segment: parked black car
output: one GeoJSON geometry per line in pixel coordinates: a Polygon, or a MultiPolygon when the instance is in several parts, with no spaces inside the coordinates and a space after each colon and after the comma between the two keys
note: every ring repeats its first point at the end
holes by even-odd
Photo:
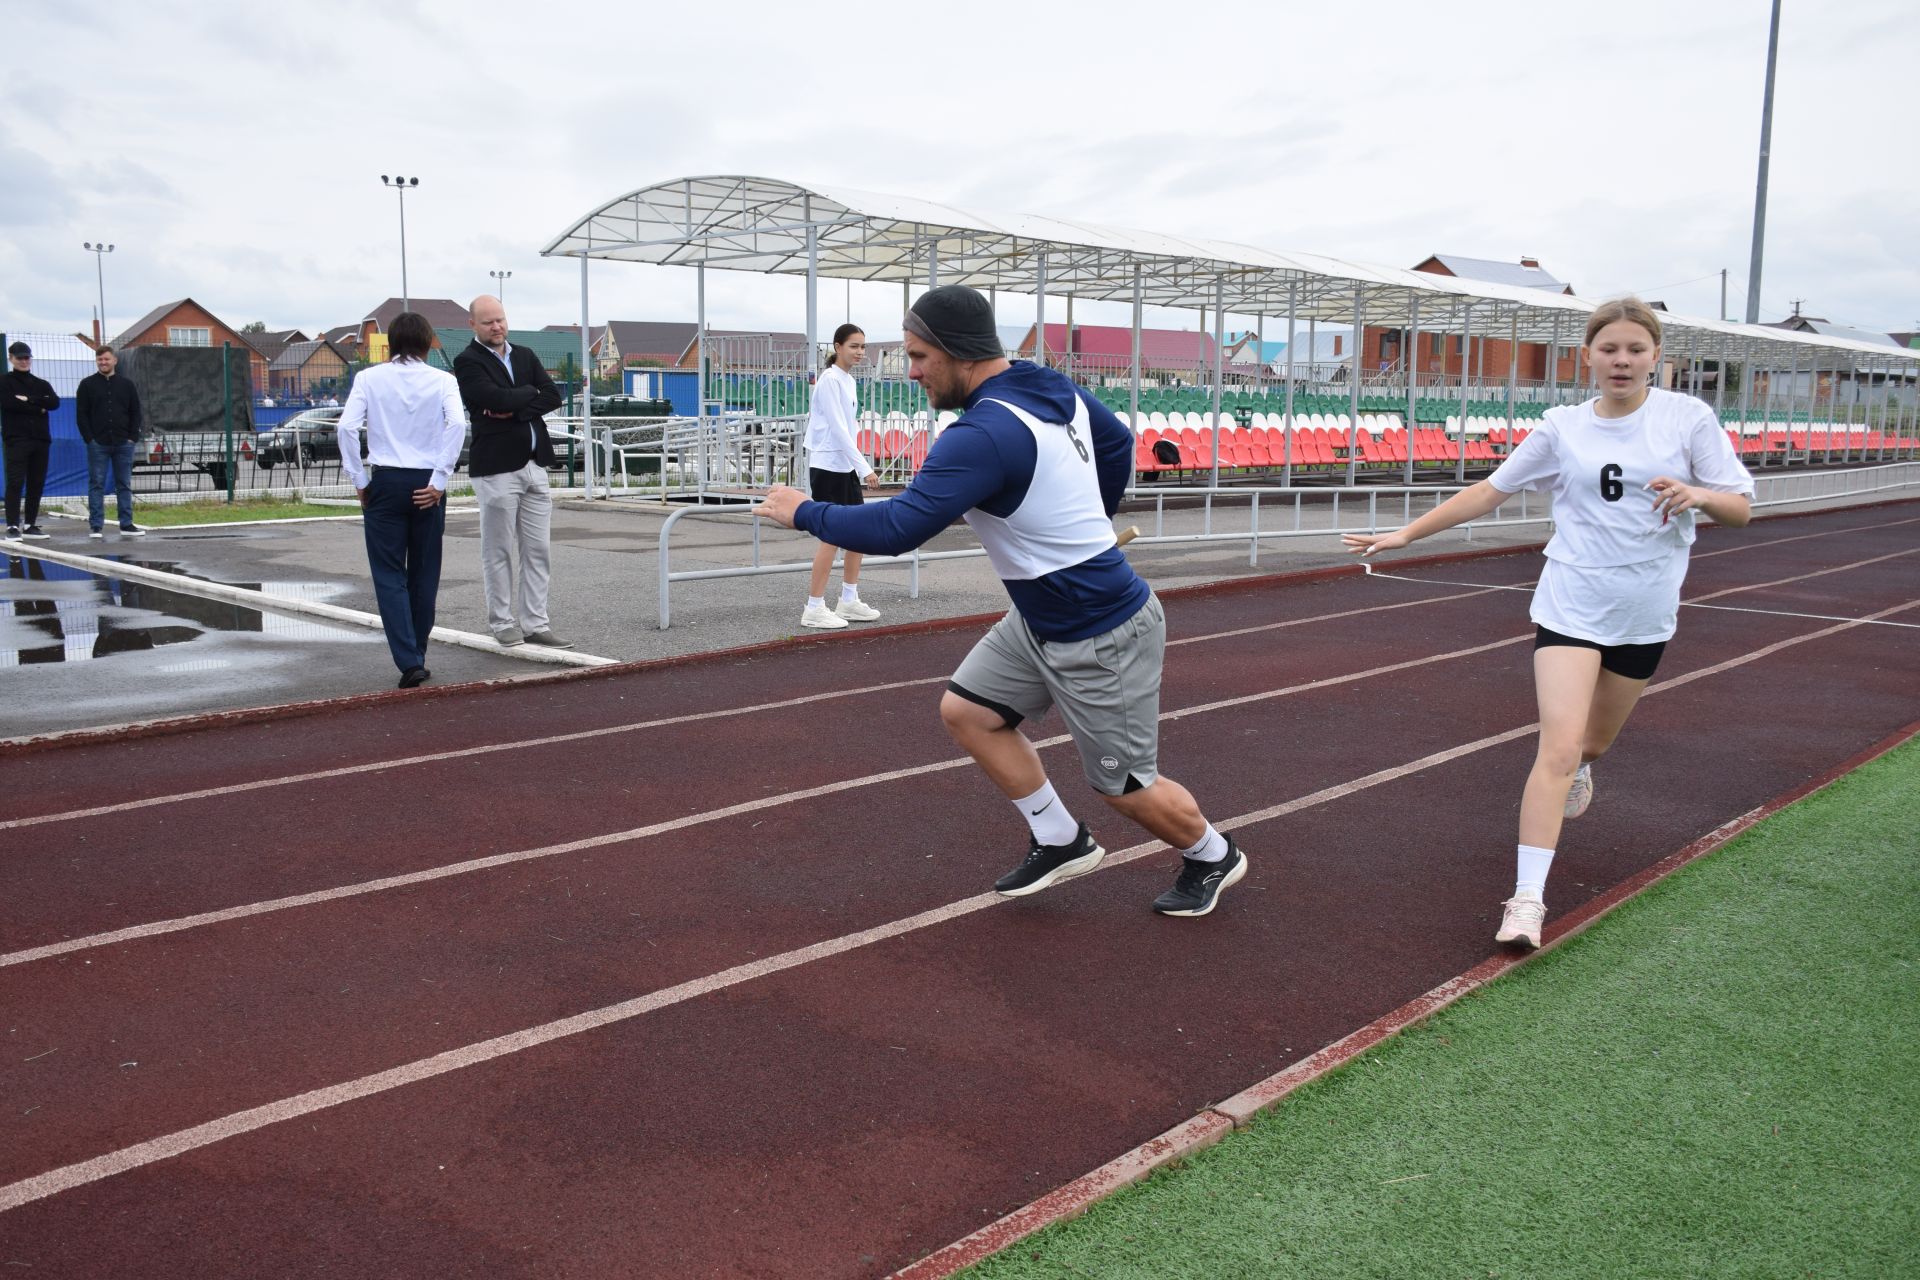
{"type": "MultiPolygon", "coordinates": [[[[253,455],[258,467],[269,469],[276,465],[310,467],[326,461],[337,462],[340,456],[337,435],[337,425],[342,410],[336,406],[306,411],[274,429],[259,433],[253,455]]],[[[462,470],[468,465],[472,436],[470,425],[466,430],[461,451],[455,470],[462,470]]],[[[362,452],[364,458],[366,440],[362,437],[362,452]]]]}

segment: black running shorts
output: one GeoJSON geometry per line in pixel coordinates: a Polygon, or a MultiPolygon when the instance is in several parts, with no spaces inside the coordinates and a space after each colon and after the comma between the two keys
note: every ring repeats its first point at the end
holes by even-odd
{"type": "Polygon", "coordinates": [[[1602,669],[1629,679],[1648,680],[1653,676],[1662,658],[1666,642],[1606,645],[1593,641],[1568,636],[1536,624],[1535,650],[1555,646],[1582,647],[1600,652],[1602,669]]]}

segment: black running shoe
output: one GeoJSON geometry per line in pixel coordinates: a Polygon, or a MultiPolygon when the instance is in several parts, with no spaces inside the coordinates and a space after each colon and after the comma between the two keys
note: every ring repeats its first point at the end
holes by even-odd
{"type": "Polygon", "coordinates": [[[51,537],[36,524],[30,524],[24,530],[22,536],[27,539],[42,540],[47,540],[51,537]]]}
{"type": "Polygon", "coordinates": [[[1153,910],[1165,915],[1186,917],[1207,915],[1214,907],[1221,893],[1243,877],[1247,868],[1247,859],[1231,838],[1227,836],[1228,850],[1224,858],[1213,862],[1203,862],[1183,857],[1181,869],[1174,886],[1154,901],[1153,910]]]}
{"type": "Polygon", "coordinates": [[[1042,845],[1031,836],[1027,855],[1023,863],[998,879],[995,884],[996,891],[1005,896],[1022,896],[1043,890],[1059,881],[1090,872],[1103,860],[1105,851],[1093,838],[1086,823],[1080,822],[1074,841],[1060,845],[1042,845]]]}

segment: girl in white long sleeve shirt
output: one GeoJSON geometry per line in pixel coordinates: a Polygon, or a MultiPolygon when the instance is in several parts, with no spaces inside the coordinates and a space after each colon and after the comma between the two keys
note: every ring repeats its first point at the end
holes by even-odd
{"type": "MultiPolygon", "coordinates": [[[[811,493],[814,500],[855,506],[863,502],[862,487],[877,488],[877,475],[856,441],[857,387],[847,370],[864,358],[865,333],[853,324],[842,324],[834,334],[834,355],[817,380],[813,392],[805,442],[808,454],[811,493]]],[[[824,594],[837,548],[822,542],[816,551],[810,576],[809,597],[801,619],[803,626],[824,629],[844,628],[849,622],[877,620],[881,612],[859,599],[857,584],[862,555],[850,551],[844,556],[842,593],[836,608],[827,608],[824,594]]]]}

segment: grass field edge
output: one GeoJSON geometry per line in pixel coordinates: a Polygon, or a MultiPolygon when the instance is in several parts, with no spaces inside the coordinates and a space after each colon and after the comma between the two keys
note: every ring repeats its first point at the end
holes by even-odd
{"type": "Polygon", "coordinates": [[[1859,768],[1920,737],[1920,721],[1915,721],[1796,787],[1724,823],[1550,923],[1538,950],[1497,954],[1275,1074],[1210,1107],[1163,1134],[892,1274],[891,1280],[943,1280],[1049,1226],[1081,1215],[1100,1201],[1154,1171],[1216,1143],[1311,1082],[1334,1071],[1544,952],[1559,946],[1674,872],[1715,852],[1766,819],[1823,790],[1859,768]]]}

